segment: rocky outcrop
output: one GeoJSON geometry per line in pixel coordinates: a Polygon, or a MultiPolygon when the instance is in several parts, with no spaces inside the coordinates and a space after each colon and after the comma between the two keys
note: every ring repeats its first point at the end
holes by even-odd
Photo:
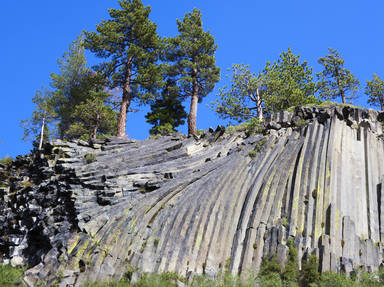
{"type": "Polygon", "coordinates": [[[175,271],[187,277],[197,273],[204,273],[212,277],[225,269],[237,274],[258,270],[263,259],[274,256],[284,265],[287,257],[287,239],[292,238],[302,261],[314,252],[319,258],[321,271],[332,270],[348,273],[354,269],[376,270],[384,261],[384,152],[383,129],[384,114],[377,111],[338,106],[332,108],[310,107],[297,108],[293,113],[283,112],[272,116],[265,124],[262,134],[251,134],[245,130],[230,134],[222,127],[204,132],[198,139],[175,135],[141,141],[125,139],[109,139],[92,143],[57,141],[46,146],[43,152],[19,158],[9,166],[0,167],[1,194],[0,245],[3,259],[15,264],[29,264],[32,268],[26,272],[25,282],[33,287],[39,280],[49,284],[58,281],[60,286],[78,286],[86,280],[102,280],[120,277],[128,271],[133,278],[139,272],[175,271]]]}

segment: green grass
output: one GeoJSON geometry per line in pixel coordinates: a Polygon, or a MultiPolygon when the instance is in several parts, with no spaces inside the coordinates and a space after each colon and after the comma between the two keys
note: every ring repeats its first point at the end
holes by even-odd
{"type": "Polygon", "coordinates": [[[350,278],[334,272],[325,272],[317,277],[313,277],[312,280],[302,281],[304,274],[300,274],[298,278],[292,278],[289,280],[282,279],[282,274],[279,274],[281,268],[269,268],[267,273],[257,276],[250,274],[243,279],[240,279],[239,276],[234,276],[227,272],[218,275],[216,279],[211,279],[206,276],[195,276],[188,282],[183,278],[172,272],[166,272],[159,274],[146,274],[133,285],[126,279],[114,282],[88,282],[81,286],[86,287],[173,287],[177,287],[179,282],[183,283],[188,287],[251,287],[255,286],[266,287],[297,287],[301,286],[316,287],[375,287],[384,286],[384,272],[380,271],[375,273],[360,272],[359,276],[351,276],[350,278]]]}
{"type": "Polygon", "coordinates": [[[17,286],[21,286],[21,282],[23,277],[24,271],[24,269],[15,267],[13,267],[10,265],[0,265],[0,286],[9,287],[17,286]]]}
{"type": "Polygon", "coordinates": [[[178,287],[178,281],[185,283],[185,279],[173,272],[165,272],[160,274],[144,274],[144,276],[139,279],[137,283],[133,285],[129,283],[127,278],[124,278],[119,281],[113,282],[105,282],[103,283],[99,282],[86,282],[82,287],[134,287],[132,286],[141,287],[178,287]]]}
{"type": "Polygon", "coordinates": [[[231,125],[227,126],[226,131],[226,133],[231,134],[233,134],[237,132],[245,132],[249,134],[258,134],[262,133],[262,128],[259,121],[256,119],[252,119],[248,121],[235,126],[231,125]]]}
{"type": "MultiPolygon", "coordinates": [[[[362,108],[359,106],[355,106],[351,104],[346,104],[329,101],[323,101],[320,103],[312,103],[301,106],[304,107],[317,107],[324,108],[341,107],[345,107],[358,108],[362,108]]],[[[289,112],[294,112],[296,107],[297,106],[293,106],[289,108],[286,110],[289,112]]]]}
{"type": "Polygon", "coordinates": [[[249,151],[248,155],[252,158],[256,157],[259,152],[263,149],[268,140],[267,137],[263,137],[263,138],[256,142],[253,150],[249,151]]]}

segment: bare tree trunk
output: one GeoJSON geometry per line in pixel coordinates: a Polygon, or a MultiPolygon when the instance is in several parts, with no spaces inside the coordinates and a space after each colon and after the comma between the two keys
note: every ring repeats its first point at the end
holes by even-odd
{"type": "Polygon", "coordinates": [[[193,71],[192,75],[193,81],[193,93],[191,99],[190,112],[188,118],[188,135],[197,135],[196,121],[197,115],[197,107],[199,94],[199,90],[197,78],[198,78],[198,73],[196,68],[194,68],[193,71]]]}
{"type": "Polygon", "coordinates": [[[261,121],[263,120],[263,114],[262,101],[259,89],[258,87],[256,90],[256,104],[258,116],[258,120],[261,121]]]}
{"type": "Polygon", "coordinates": [[[96,119],[96,123],[93,130],[92,137],[93,140],[96,140],[97,136],[97,132],[99,127],[100,116],[101,115],[97,114],[96,119]]]}
{"type": "Polygon", "coordinates": [[[41,150],[42,148],[44,136],[45,122],[45,115],[43,118],[41,130],[40,137],[39,148],[37,149],[41,150]]]}
{"type": "Polygon", "coordinates": [[[126,67],[127,71],[126,72],[126,76],[123,88],[123,95],[121,103],[118,121],[117,130],[117,136],[120,137],[125,137],[126,135],[126,128],[127,110],[130,104],[131,100],[131,95],[130,84],[132,72],[132,58],[129,58],[126,67]]]}

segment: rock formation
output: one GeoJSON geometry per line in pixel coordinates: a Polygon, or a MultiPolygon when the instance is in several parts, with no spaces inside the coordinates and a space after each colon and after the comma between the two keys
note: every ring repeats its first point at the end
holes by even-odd
{"type": "Polygon", "coordinates": [[[128,269],[133,277],[142,272],[175,271],[187,277],[197,273],[204,273],[212,277],[226,269],[234,273],[256,272],[264,259],[276,256],[281,265],[285,263],[288,250],[286,243],[288,238],[293,238],[301,261],[314,252],[319,257],[321,271],[331,270],[349,273],[354,269],[376,270],[384,261],[384,152],[383,129],[384,113],[364,109],[336,106],[331,108],[311,107],[296,108],[295,112],[276,114],[266,122],[262,134],[251,134],[247,131],[225,132],[225,128],[210,129],[197,138],[175,135],[144,140],[110,139],[91,143],[58,141],[44,146],[44,151],[17,158],[10,166],[0,166],[0,249],[3,260],[16,264],[27,264],[31,267],[26,273],[25,282],[31,286],[40,281],[50,284],[58,281],[60,286],[79,286],[82,282],[120,278],[128,269]]]}

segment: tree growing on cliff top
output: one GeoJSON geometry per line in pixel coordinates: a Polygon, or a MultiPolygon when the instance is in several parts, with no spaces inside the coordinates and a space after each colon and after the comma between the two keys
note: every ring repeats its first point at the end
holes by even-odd
{"type": "Polygon", "coordinates": [[[318,61],[323,67],[323,71],[317,74],[319,81],[317,85],[318,92],[320,97],[327,100],[334,99],[341,97],[343,104],[346,104],[346,99],[352,99],[356,97],[356,92],[358,91],[360,83],[354,76],[351,72],[344,67],[344,61],[336,50],[328,47],[329,54],[324,57],[321,57],[318,61]]]}
{"type": "Polygon", "coordinates": [[[380,106],[381,110],[384,111],[384,81],[379,78],[376,74],[373,74],[373,79],[371,80],[367,80],[367,85],[365,89],[365,94],[369,96],[368,103],[374,106],[380,106]]]}
{"type": "Polygon", "coordinates": [[[212,104],[214,111],[219,114],[220,117],[225,119],[229,118],[238,121],[245,121],[257,117],[259,121],[263,120],[263,112],[262,85],[261,79],[251,72],[248,65],[240,64],[234,64],[231,69],[232,75],[230,87],[226,86],[219,90],[218,100],[212,104]]]}
{"type": "Polygon", "coordinates": [[[110,95],[102,91],[97,92],[95,91],[90,91],[90,94],[86,101],[76,106],[73,116],[77,119],[71,125],[67,133],[73,138],[92,139],[96,139],[98,135],[111,135],[116,129],[116,113],[111,106],[106,104],[106,102],[110,96],[110,95]]]}
{"type": "Polygon", "coordinates": [[[145,7],[140,0],[120,0],[119,2],[121,9],[108,9],[111,19],[106,21],[104,19],[96,28],[97,32],[86,32],[85,46],[99,57],[107,61],[98,66],[98,70],[103,72],[110,80],[110,87],[120,87],[123,91],[117,127],[117,135],[123,138],[126,134],[126,122],[127,110],[133,100],[143,103],[151,99],[153,89],[161,84],[161,75],[159,66],[156,64],[159,52],[160,38],[156,31],[158,26],[149,20],[150,7],[145,7]]]}
{"type": "Polygon", "coordinates": [[[91,73],[90,69],[86,65],[86,61],[83,44],[83,35],[80,35],[76,40],[71,43],[69,50],[64,53],[62,57],[58,59],[59,73],[51,73],[50,78],[51,78],[52,94],[52,99],[51,103],[56,113],[57,131],[58,138],[66,138],[66,133],[73,122],[73,114],[75,110],[75,106],[86,100],[88,94],[89,86],[84,84],[84,77],[91,73]]]}
{"type": "Polygon", "coordinates": [[[146,116],[147,122],[153,125],[150,131],[150,135],[162,134],[160,135],[165,135],[176,131],[175,128],[183,124],[184,124],[187,114],[179,98],[179,90],[176,83],[173,79],[169,78],[166,82],[162,92],[161,96],[154,101],[151,105],[151,111],[146,116]]]}
{"type": "Polygon", "coordinates": [[[175,63],[175,67],[178,77],[178,84],[183,97],[187,97],[191,98],[190,111],[188,118],[188,135],[196,135],[197,131],[196,125],[197,111],[197,105],[214,87],[216,82],[218,82],[220,77],[220,70],[215,64],[215,58],[214,56],[217,46],[214,41],[214,37],[208,32],[205,32],[202,26],[201,11],[195,8],[192,12],[186,14],[182,21],[177,20],[178,30],[180,34],[174,38],[168,38],[169,60],[175,63]]]}
{"type": "Polygon", "coordinates": [[[278,60],[273,63],[267,62],[266,66],[259,76],[261,80],[263,89],[263,99],[268,113],[286,110],[290,107],[303,104],[316,103],[319,101],[314,96],[316,84],[313,82],[312,69],[306,61],[300,63],[300,56],[293,54],[291,49],[289,47],[287,52],[282,52],[278,60]]]}

